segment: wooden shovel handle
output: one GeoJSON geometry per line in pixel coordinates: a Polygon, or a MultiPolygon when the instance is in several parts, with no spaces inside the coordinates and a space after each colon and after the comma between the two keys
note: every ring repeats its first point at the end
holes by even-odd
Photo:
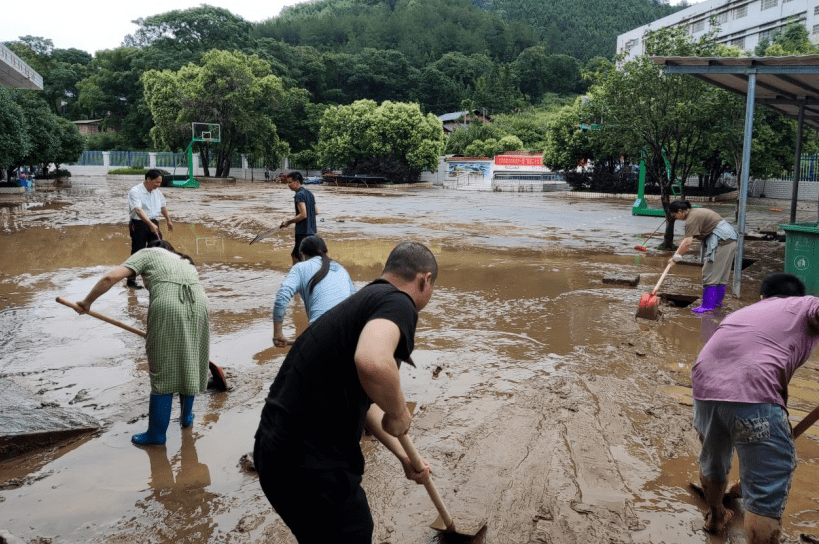
{"type": "Polygon", "coordinates": [[[69,307],[81,313],[85,313],[91,316],[119,327],[128,331],[134,333],[143,337],[147,337],[147,334],[143,331],[130,326],[117,320],[90,310],[86,312],[79,306],[72,302],[66,300],[61,297],[56,297],[56,301],[59,303],[69,307]]]}
{"type": "MultiPolygon", "coordinates": [[[[141,330],[137,329],[119,321],[99,313],[92,311],[83,312],[82,308],[78,305],[72,302],[66,300],[61,297],[56,297],[57,302],[73,309],[114,325],[147,339],[147,333],[141,330]]],[[[214,382],[218,384],[216,388],[222,391],[227,390],[227,384],[223,373],[220,367],[211,361],[209,361],[210,371],[214,378],[214,382]]]]}
{"type": "MultiPolygon", "coordinates": [[[[435,486],[430,476],[424,485],[430,497],[448,530],[454,531],[454,523],[435,486]]],[[[424,471],[424,465],[408,434],[404,434],[397,437],[404,450],[407,454],[414,469],[419,472],[424,471]]]]}
{"type": "Polygon", "coordinates": [[[668,264],[668,265],[659,279],[651,294],[655,295],[665,278],[674,263],[673,262],[668,264]]]}
{"type": "Polygon", "coordinates": [[[794,440],[802,434],[818,420],[819,420],[819,407],[817,407],[804,418],[803,419],[793,430],[793,434],[794,440]]]}

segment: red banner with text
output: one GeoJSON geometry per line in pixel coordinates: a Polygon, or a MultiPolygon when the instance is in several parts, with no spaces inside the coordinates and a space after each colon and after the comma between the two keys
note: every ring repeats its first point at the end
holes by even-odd
{"type": "Polygon", "coordinates": [[[497,166],[515,166],[538,167],[543,167],[542,156],[525,156],[503,155],[497,155],[494,160],[494,164],[497,166]]]}

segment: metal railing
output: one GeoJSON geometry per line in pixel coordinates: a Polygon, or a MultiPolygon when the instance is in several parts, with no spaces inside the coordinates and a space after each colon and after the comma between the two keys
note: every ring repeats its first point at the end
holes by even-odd
{"type": "Polygon", "coordinates": [[[103,166],[104,162],[103,157],[103,151],[84,151],[82,155],[77,162],[69,163],[70,165],[91,166],[103,166]]]}
{"type": "Polygon", "coordinates": [[[188,164],[187,153],[156,152],[156,164],[157,168],[187,168],[188,164]]]}
{"type": "Polygon", "coordinates": [[[110,151],[110,166],[115,167],[148,167],[150,163],[149,152],[119,151],[110,151]]]}

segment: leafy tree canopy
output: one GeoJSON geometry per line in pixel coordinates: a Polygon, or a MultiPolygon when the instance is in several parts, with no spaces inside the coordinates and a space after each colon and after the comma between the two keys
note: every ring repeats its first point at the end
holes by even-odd
{"type": "MultiPolygon", "coordinates": [[[[220,177],[229,174],[231,159],[234,152],[247,153],[274,163],[287,149],[279,138],[271,115],[284,103],[284,91],[280,78],[270,73],[270,65],[258,57],[235,52],[213,50],[203,56],[203,66],[189,64],[176,72],[150,70],[142,76],[146,100],[156,125],[151,132],[155,145],[172,149],[182,148],[190,139],[190,122],[217,123],[221,124],[221,143],[216,144],[216,175],[220,177]]],[[[202,163],[207,169],[208,159],[207,149],[202,149],[202,163]]]]}
{"type": "Polygon", "coordinates": [[[444,150],[445,139],[441,123],[433,114],[423,115],[417,104],[398,103],[387,101],[378,106],[373,100],[359,100],[350,105],[325,110],[322,120],[319,138],[318,151],[323,163],[329,166],[344,167],[375,157],[388,157],[394,162],[414,169],[433,171],[437,169],[438,159],[444,150]]]}
{"type": "Polygon", "coordinates": [[[27,120],[23,108],[18,105],[12,97],[13,92],[0,85],[0,168],[10,168],[22,163],[23,159],[28,156],[33,146],[26,125],[27,120]]]}
{"type": "Polygon", "coordinates": [[[84,142],[76,126],[71,122],[56,115],[36,92],[18,89],[10,90],[0,88],[0,152],[0,166],[12,170],[21,166],[39,166],[45,171],[51,163],[70,162],[76,160],[83,150],[84,142]]]}

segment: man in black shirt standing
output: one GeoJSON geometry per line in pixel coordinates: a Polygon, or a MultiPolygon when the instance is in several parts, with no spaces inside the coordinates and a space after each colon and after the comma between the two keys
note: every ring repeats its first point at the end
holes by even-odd
{"type": "Polygon", "coordinates": [[[396,437],[408,432],[411,419],[399,381],[399,361],[408,361],[414,346],[414,334],[419,312],[429,301],[437,275],[437,262],[429,249],[416,242],[403,242],[393,249],[379,278],[325,313],[298,337],[284,361],[270,389],[255,438],[254,460],[264,494],[301,544],[337,542],[348,544],[371,544],[373,523],[366,496],[360,485],[364,469],[360,440],[365,427],[399,459],[409,479],[424,484],[431,472],[425,460],[425,471],[416,473],[396,437]]]}

